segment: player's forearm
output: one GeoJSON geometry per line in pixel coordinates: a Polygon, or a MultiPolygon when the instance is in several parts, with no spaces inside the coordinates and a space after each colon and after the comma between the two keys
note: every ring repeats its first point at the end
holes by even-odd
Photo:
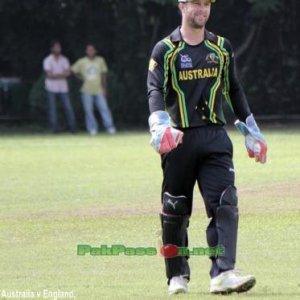
{"type": "Polygon", "coordinates": [[[232,47],[229,41],[227,39],[226,44],[226,46],[229,53],[230,60],[228,72],[229,80],[229,85],[227,86],[229,95],[234,112],[237,117],[240,121],[245,122],[246,119],[251,113],[245,93],[240,81],[238,74],[237,68],[236,61],[234,56],[232,47]]]}
{"type": "Polygon", "coordinates": [[[148,91],[149,108],[150,114],[156,111],[164,111],[165,109],[165,107],[163,95],[160,91],[156,90],[153,90],[149,92],[148,91]]]}
{"type": "Polygon", "coordinates": [[[230,81],[229,94],[231,101],[232,106],[235,114],[239,120],[244,122],[246,119],[251,113],[245,93],[238,76],[236,66],[234,59],[233,58],[230,73],[230,81]]]}
{"type": "Polygon", "coordinates": [[[168,46],[163,42],[159,42],[153,49],[149,63],[148,75],[147,80],[147,87],[148,93],[149,109],[151,114],[157,111],[165,111],[165,83],[169,80],[166,77],[167,71],[166,73],[165,67],[169,64],[165,61],[166,53],[169,49],[170,50],[168,46]]]}
{"type": "Polygon", "coordinates": [[[160,73],[154,74],[150,73],[149,71],[147,84],[148,92],[148,97],[150,114],[156,111],[161,111],[165,110],[164,92],[163,87],[163,77],[160,73]]]}
{"type": "Polygon", "coordinates": [[[236,116],[240,121],[245,122],[246,118],[251,114],[251,112],[246,96],[242,87],[239,87],[231,92],[230,95],[232,105],[234,112],[236,116]]]}

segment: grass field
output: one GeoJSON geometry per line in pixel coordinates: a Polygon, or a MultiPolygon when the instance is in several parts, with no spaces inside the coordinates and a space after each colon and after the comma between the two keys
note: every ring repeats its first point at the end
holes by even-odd
{"type": "MultiPolygon", "coordinates": [[[[0,299],[5,299],[2,291],[31,291],[35,293],[46,289],[50,291],[72,291],[77,299],[166,299],[167,295],[163,259],[159,256],[77,256],[77,244],[86,244],[96,247],[101,245],[123,244],[128,247],[155,247],[157,243],[156,233],[160,227],[159,219],[161,174],[159,157],[148,145],[149,135],[142,133],[121,133],[115,136],[100,135],[96,137],[60,135],[2,135],[0,145],[0,283],[0,299]]],[[[229,131],[235,147],[235,163],[240,203],[240,219],[237,269],[256,275],[257,285],[247,294],[224,296],[228,299],[300,299],[300,129],[265,131],[270,151],[268,163],[260,166],[247,158],[242,137],[234,131],[229,131]]],[[[190,259],[192,273],[189,295],[174,296],[178,299],[219,299],[223,296],[209,295],[209,260],[203,256],[195,256],[190,259]]],[[[190,229],[190,246],[195,247],[205,246],[205,231],[207,220],[200,195],[196,190],[190,229]]]]}

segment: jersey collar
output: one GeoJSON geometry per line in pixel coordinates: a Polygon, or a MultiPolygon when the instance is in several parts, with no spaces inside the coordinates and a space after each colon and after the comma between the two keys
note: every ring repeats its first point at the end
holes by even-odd
{"type": "MultiPolygon", "coordinates": [[[[178,42],[183,41],[183,39],[180,30],[180,26],[179,26],[171,33],[170,38],[170,40],[173,42],[178,42]]],[[[216,39],[214,34],[205,29],[205,39],[210,41],[215,42],[216,39]]]]}

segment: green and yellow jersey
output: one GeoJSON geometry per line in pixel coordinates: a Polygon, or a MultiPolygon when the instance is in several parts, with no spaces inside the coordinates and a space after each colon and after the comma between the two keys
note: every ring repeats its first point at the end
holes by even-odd
{"type": "Polygon", "coordinates": [[[251,112],[249,108],[245,94],[237,77],[234,55],[230,42],[226,39],[205,30],[205,38],[203,42],[196,46],[192,46],[186,43],[182,38],[179,26],[173,33],[156,44],[153,50],[149,64],[148,79],[147,81],[149,105],[151,113],[158,110],[166,110],[170,115],[174,127],[182,128],[202,126],[210,123],[222,125],[226,123],[223,113],[223,101],[225,100],[240,120],[244,121],[251,112]]]}

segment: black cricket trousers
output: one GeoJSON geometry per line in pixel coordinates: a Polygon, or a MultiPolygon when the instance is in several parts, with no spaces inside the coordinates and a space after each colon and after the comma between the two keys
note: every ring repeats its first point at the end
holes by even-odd
{"type": "Polygon", "coordinates": [[[232,159],[233,153],[233,148],[232,143],[225,129],[219,125],[209,125],[200,127],[183,129],[184,134],[183,139],[183,143],[178,145],[178,147],[169,153],[162,155],[163,182],[162,187],[162,199],[165,192],[175,196],[185,196],[189,202],[190,214],[192,213],[193,196],[193,192],[196,181],[197,182],[204,201],[208,217],[212,217],[216,208],[219,204],[220,198],[223,191],[229,186],[234,186],[235,177],[232,159]]]}

